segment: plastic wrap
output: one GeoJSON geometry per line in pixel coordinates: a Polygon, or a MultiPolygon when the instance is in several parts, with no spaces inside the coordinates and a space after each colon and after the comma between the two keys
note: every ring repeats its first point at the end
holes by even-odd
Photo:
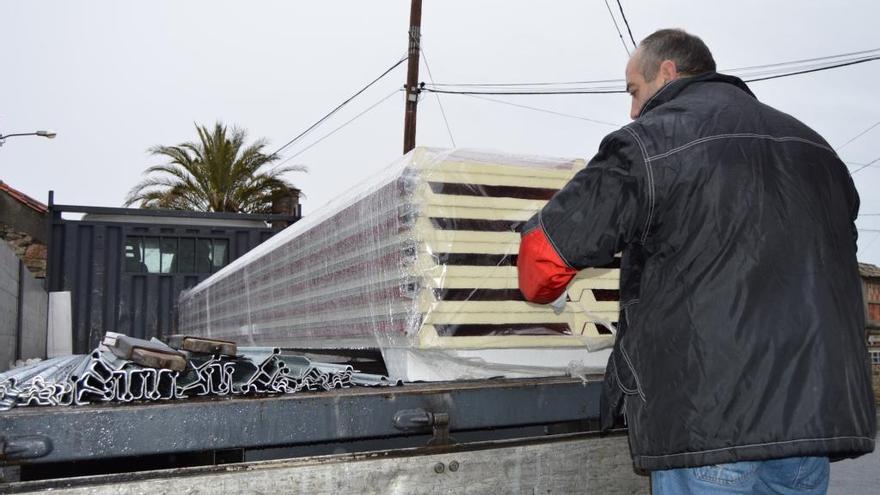
{"type": "Polygon", "coordinates": [[[603,370],[618,314],[619,269],[615,266],[581,271],[556,307],[526,303],[518,289],[516,266],[520,226],[582,167],[584,161],[507,155],[467,150],[446,151],[419,147],[390,166],[381,174],[281,232],[180,296],[179,334],[233,340],[242,344],[302,348],[379,348],[393,379],[442,379],[563,374],[572,360],[603,370]]]}

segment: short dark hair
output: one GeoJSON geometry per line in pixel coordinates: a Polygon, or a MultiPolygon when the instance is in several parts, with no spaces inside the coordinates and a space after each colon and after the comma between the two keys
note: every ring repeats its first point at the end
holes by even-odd
{"type": "Polygon", "coordinates": [[[661,29],[644,38],[639,45],[641,58],[640,62],[642,74],[648,82],[653,81],[657,75],[661,63],[665,60],[672,60],[676,65],[676,69],[685,75],[694,75],[706,72],[715,72],[716,65],[708,46],[698,37],[690,34],[681,29],[661,29]]]}

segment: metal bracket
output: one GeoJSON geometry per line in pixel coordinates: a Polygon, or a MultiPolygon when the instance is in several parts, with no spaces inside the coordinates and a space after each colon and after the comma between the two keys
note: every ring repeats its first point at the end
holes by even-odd
{"type": "Polygon", "coordinates": [[[448,445],[456,443],[449,435],[449,423],[450,419],[448,413],[438,412],[434,413],[421,409],[400,410],[394,415],[393,422],[396,429],[405,430],[423,429],[431,426],[433,435],[431,440],[429,440],[428,445],[448,445]]]}
{"type": "Polygon", "coordinates": [[[47,437],[39,435],[23,435],[19,436],[0,436],[0,462],[4,462],[25,459],[39,458],[47,455],[52,451],[53,447],[51,440],[47,437]]]}

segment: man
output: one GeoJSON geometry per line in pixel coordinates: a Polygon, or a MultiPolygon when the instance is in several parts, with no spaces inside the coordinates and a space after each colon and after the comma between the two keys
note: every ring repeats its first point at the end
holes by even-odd
{"type": "Polygon", "coordinates": [[[716,73],[712,54],[700,39],[680,30],[660,30],[643,40],[626,67],[627,91],[632,95],[632,123],[604,138],[595,157],[524,226],[518,264],[520,288],[528,300],[545,304],[559,298],[578,269],[607,265],[617,253],[622,253],[620,290],[621,310],[614,350],[606,369],[602,409],[604,429],[624,410],[635,467],[652,472],[653,493],[738,493],[771,492],[825,493],[828,484],[829,458],[855,457],[873,451],[876,427],[856,252],[857,193],[845,166],[824,139],[796,119],[759,102],[740,79],[716,73]]]}

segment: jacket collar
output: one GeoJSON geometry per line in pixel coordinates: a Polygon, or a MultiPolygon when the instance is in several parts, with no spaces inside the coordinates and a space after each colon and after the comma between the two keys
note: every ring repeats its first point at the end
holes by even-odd
{"type": "Polygon", "coordinates": [[[693,76],[680,78],[668,83],[657,91],[645,104],[639,114],[639,118],[654,108],[675,98],[688,87],[694,84],[705,82],[721,82],[731,84],[742,90],[754,98],[755,96],[744,82],[740,78],[715,72],[708,72],[693,76]]]}

